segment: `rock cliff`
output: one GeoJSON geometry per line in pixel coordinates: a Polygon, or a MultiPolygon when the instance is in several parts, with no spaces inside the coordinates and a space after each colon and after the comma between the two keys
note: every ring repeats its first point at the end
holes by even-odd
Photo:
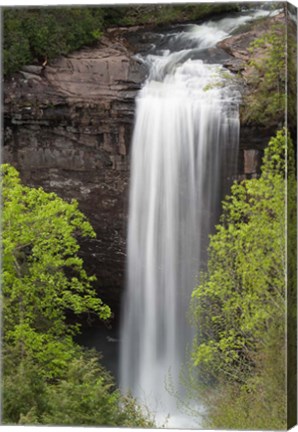
{"type": "MultiPolygon", "coordinates": [[[[220,42],[217,47],[227,53],[230,57],[222,64],[227,68],[235,75],[240,82],[242,94],[245,98],[246,94],[251,94],[257,90],[249,85],[249,78],[253,71],[252,67],[248,64],[250,60],[257,60],[257,58],[264,55],[264,51],[260,48],[254,53],[255,58],[250,50],[251,43],[255,40],[261,37],[272,28],[277,25],[285,25],[285,16],[283,11],[268,18],[262,18],[252,23],[246,25],[234,35],[220,42]]],[[[264,148],[270,139],[276,132],[276,122],[272,117],[272,125],[262,126],[248,123],[245,117],[246,102],[245,99],[240,110],[241,123],[239,157],[239,178],[256,177],[260,171],[264,148]]]]}
{"type": "Polygon", "coordinates": [[[12,164],[20,170],[22,181],[31,186],[41,186],[47,191],[53,191],[66,199],[76,198],[79,202],[80,209],[87,215],[97,234],[97,239],[82,243],[82,256],[87,257],[86,262],[89,270],[97,275],[100,295],[110,304],[114,301],[119,301],[119,288],[123,285],[124,275],[125,240],[129,171],[129,159],[130,145],[134,116],[134,100],[136,93],[144,79],[146,71],[133,57],[133,53],[124,40],[118,42],[116,37],[104,37],[97,46],[80,50],[57,60],[45,69],[35,66],[24,67],[22,71],[4,84],[4,116],[5,122],[3,160],[12,164]]]}

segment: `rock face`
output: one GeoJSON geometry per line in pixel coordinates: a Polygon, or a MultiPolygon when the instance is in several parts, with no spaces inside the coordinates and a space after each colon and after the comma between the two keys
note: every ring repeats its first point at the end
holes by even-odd
{"type": "MultiPolygon", "coordinates": [[[[258,20],[249,24],[238,33],[218,43],[217,47],[226,52],[230,57],[222,63],[233,73],[237,75],[237,78],[240,82],[241,89],[243,96],[255,90],[248,87],[248,79],[252,69],[249,65],[252,55],[249,49],[252,42],[259,38],[277,24],[285,25],[285,16],[283,12],[276,15],[265,19],[258,20]]],[[[276,132],[276,125],[264,127],[251,124],[246,124],[245,118],[241,115],[240,145],[239,154],[239,179],[255,177],[259,175],[264,148],[271,138],[276,132]]],[[[264,56],[263,51],[259,49],[255,52],[254,56],[264,56]]],[[[243,112],[242,108],[239,113],[243,112]]]]}
{"type": "Polygon", "coordinates": [[[123,41],[117,42],[117,37],[112,40],[106,37],[96,47],[84,49],[62,58],[44,69],[34,66],[27,66],[4,86],[5,123],[3,160],[12,164],[19,169],[23,181],[29,186],[41,186],[47,191],[53,191],[67,200],[75,198],[79,201],[79,206],[89,219],[97,234],[97,239],[82,243],[82,256],[88,256],[87,264],[90,271],[96,274],[98,281],[98,289],[101,296],[110,304],[119,298],[119,289],[123,285],[124,275],[126,223],[129,171],[129,154],[134,115],[134,98],[146,74],[145,68],[132,58],[133,54],[123,41]]]}
{"type": "MultiPolygon", "coordinates": [[[[251,54],[249,50],[251,44],[255,39],[260,38],[263,34],[267,32],[274,26],[278,24],[285,25],[285,18],[284,13],[278,13],[280,14],[264,19],[258,20],[252,23],[248,24],[246,28],[239,30],[239,34],[236,34],[219,42],[217,46],[229,54],[231,58],[223,64],[234,73],[240,72],[244,80],[249,69],[248,62],[251,58],[251,54]]],[[[264,54],[261,51],[260,55],[264,54]]]]}

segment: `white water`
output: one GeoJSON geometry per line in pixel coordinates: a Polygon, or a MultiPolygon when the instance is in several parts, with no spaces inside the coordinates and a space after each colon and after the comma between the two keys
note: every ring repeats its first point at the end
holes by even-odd
{"type": "Polygon", "coordinates": [[[191,60],[191,52],[213,46],[248,18],[239,17],[209,23],[199,26],[188,26],[186,31],[171,35],[176,43],[187,47],[175,52],[165,50],[157,55],[150,55],[145,60],[150,66],[149,78],[137,98],[135,126],[132,147],[128,241],[127,288],[123,312],[121,343],[121,389],[129,391],[155,415],[160,426],[170,416],[167,427],[198,427],[197,419],[191,419],[178,410],[175,391],[181,399],[184,393],[179,381],[181,368],[187,359],[186,353],[192,342],[192,331],[186,317],[192,291],[196,284],[199,271],[205,264],[208,236],[217,220],[220,209],[220,202],[236,169],[239,131],[239,117],[238,112],[239,94],[232,80],[223,78],[221,66],[205,64],[202,60],[191,60]]]}

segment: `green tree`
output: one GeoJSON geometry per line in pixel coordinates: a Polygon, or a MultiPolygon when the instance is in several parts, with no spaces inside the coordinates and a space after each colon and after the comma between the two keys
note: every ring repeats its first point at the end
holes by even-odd
{"type": "Polygon", "coordinates": [[[3,259],[2,266],[2,302],[3,322],[2,363],[3,377],[2,419],[5,424],[39,424],[128,426],[153,427],[153,423],[131,397],[121,395],[108,372],[103,369],[95,352],[83,350],[72,338],[79,332],[79,324],[68,323],[67,316],[70,312],[76,315],[87,312],[104,320],[111,316],[110,308],[98,298],[92,284],[95,278],[87,274],[78,255],[79,247],[78,240],[80,236],[95,236],[93,229],[83,214],[79,211],[77,201],[67,203],[53,193],[47,193],[41,188],[31,188],[23,185],[15,168],[7,164],[1,166],[3,259]]]}
{"type": "Polygon", "coordinates": [[[271,139],[265,151],[261,176],[257,179],[245,180],[233,185],[230,196],[223,202],[223,213],[220,223],[210,241],[208,271],[201,276],[200,285],[194,290],[192,298],[192,318],[197,328],[197,337],[193,347],[192,360],[200,378],[200,391],[204,394],[212,395],[212,405],[217,407],[209,419],[212,427],[236,428],[269,428],[284,427],[286,422],[285,383],[285,359],[286,269],[285,192],[286,152],[288,157],[288,165],[289,179],[294,177],[292,140],[286,138],[284,129],[271,139]],[[227,400],[230,404],[229,411],[227,400]]]}
{"type": "Polygon", "coordinates": [[[52,60],[60,55],[64,55],[85,45],[89,45],[95,42],[100,38],[103,28],[103,20],[104,12],[103,8],[87,8],[75,7],[71,8],[59,7],[50,8],[46,7],[38,8],[4,8],[3,13],[3,47],[4,75],[8,75],[17,71],[26,64],[31,63],[41,64],[45,59],[52,60]]]}
{"type": "Polygon", "coordinates": [[[286,93],[286,51],[289,47],[286,45],[291,41],[286,39],[286,22],[280,24],[276,24],[268,31],[251,43],[249,50],[251,56],[246,69],[245,78],[246,83],[249,89],[244,99],[244,103],[242,109],[242,118],[245,122],[263,125],[274,125],[283,124],[285,119],[286,93]]]}
{"type": "Polygon", "coordinates": [[[45,374],[55,377],[66,364],[69,358],[69,349],[72,345],[72,337],[78,330],[78,326],[67,324],[66,316],[67,310],[77,314],[88,312],[106,320],[110,315],[110,310],[97,296],[92,283],[96,278],[87,274],[83,267],[83,260],[77,256],[79,249],[77,236],[96,236],[90,224],[79,210],[77,202],[67,203],[53,193],[47,193],[41,188],[30,188],[21,184],[17,171],[7,164],[1,167],[2,178],[1,182],[3,206],[2,220],[3,248],[2,282],[3,310],[3,348],[5,352],[12,349],[22,358],[30,354],[40,363],[45,374]]]}
{"type": "Polygon", "coordinates": [[[119,390],[115,388],[115,385],[110,375],[101,367],[96,356],[92,354],[91,356],[81,355],[74,359],[70,364],[64,379],[54,386],[49,386],[47,395],[49,400],[47,412],[43,416],[43,424],[50,424],[79,425],[93,425],[131,427],[153,427],[154,423],[146,413],[146,416],[142,410],[130,396],[122,396],[119,390]]]}
{"type": "Polygon", "coordinates": [[[7,19],[3,21],[3,34],[5,41],[3,44],[3,69],[5,75],[14,72],[19,69],[20,65],[26,64],[30,62],[30,48],[28,40],[23,34],[22,25],[21,21],[15,18],[15,14],[13,10],[6,14],[7,19]]]}
{"type": "Polygon", "coordinates": [[[3,379],[3,423],[7,424],[38,425],[98,426],[139,427],[154,427],[154,423],[147,412],[137,404],[133,398],[121,395],[109,373],[101,366],[99,357],[95,352],[89,351],[85,352],[81,348],[73,346],[74,355],[70,359],[67,366],[57,379],[53,380],[46,377],[34,359],[27,357],[23,361],[5,357],[5,371],[3,379]]]}

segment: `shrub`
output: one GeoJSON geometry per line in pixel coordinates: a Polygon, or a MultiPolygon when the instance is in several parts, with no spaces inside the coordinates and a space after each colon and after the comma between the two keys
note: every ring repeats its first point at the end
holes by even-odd
{"type": "MultiPolygon", "coordinates": [[[[197,330],[192,355],[193,366],[199,377],[199,395],[205,402],[208,411],[206,423],[208,427],[262,429],[285,428],[287,419],[285,393],[286,374],[285,331],[286,295],[285,274],[286,270],[285,191],[285,174],[287,168],[288,176],[288,184],[292,187],[295,176],[292,142],[283,129],[269,143],[264,156],[261,176],[257,179],[245,180],[233,185],[230,196],[223,202],[223,214],[215,234],[211,236],[209,251],[208,271],[201,276],[200,284],[193,292],[191,315],[197,330]]],[[[292,204],[288,215],[291,226],[295,223],[295,188],[291,188],[288,199],[292,204]]],[[[289,284],[288,295],[293,291],[289,284]]]]}
{"type": "Polygon", "coordinates": [[[273,25],[271,29],[259,38],[252,42],[249,49],[251,56],[248,65],[246,76],[249,91],[244,100],[242,111],[242,118],[244,122],[262,125],[283,125],[285,120],[286,88],[286,28],[285,23],[273,25]]]}
{"type": "Polygon", "coordinates": [[[19,70],[24,65],[30,63],[36,63],[41,64],[46,59],[51,60],[60,55],[64,55],[81,47],[86,44],[91,44],[99,39],[102,33],[103,25],[103,12],[102,8],[75,8],[57,7],[55,8],[4,8],[3,19],[4,30],[3,39],[4,75],[8,75],[19,70]]]}

